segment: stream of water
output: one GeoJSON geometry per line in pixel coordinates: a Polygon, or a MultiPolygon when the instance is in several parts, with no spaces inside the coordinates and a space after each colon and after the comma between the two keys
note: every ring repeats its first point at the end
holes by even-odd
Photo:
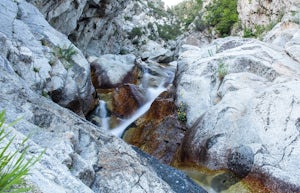
{"type": "Polygon", "coordinates": [[[102,128],[105,130],[109,130],[109,120],[108,113],[106,107],[106,102],[104,100],[100,100],[99,103],[100,112],[99,113],[100,117],[102,120],[102,128]]]}
{"type": "MultiPolygon", "coordinates": [[[[153,68],[143,68],[143,76],[141,80],[139,85],[140,89],[144,91],[145,103],[135,112],[127,119],[121,120],[118,125],[111,129],[110,122],[110,117],[107,111],[107,103],[103,100],[99,100],[99,105],[95,112],[96,116],[101,119],[101,128],[106,131],[116,136],[121,137],[128,127],[147,112],[150,108],[155,99],[163,92],[166,90],[169,85],[173,82],[175,70],[170,66],[171,70],[164,67],[157,66],[153,67],[156,68],[153,73],[153,68]]],[[[251,192],[240,180],[225,173],[208,173],[201,171],[196,170],[192,168],[179,168],[183,171],[188,175],[198,184],[202,187],[206,189],[210,193],[233,193],[237,192],[242,193],[247,193],[251,192]]]]}
{"type": "Polygon", "coordinates": [[[121,137],[128,127],[139,118],[143,115],[150,109],[151,105],[154,101],[160,94],[166,90],[169,85],[173,81],[175,70],[174,66],[164,67],[166,66],[160,66],[157,64],[151,67],[147,66],[143,66],[143,76],[140,82],[139,88],[144,91],[145,95],[144,96],[146,102],[135,112],[127,119],[121,120],[117,126],[111,128],[110,123],[110,118],[107,111],[106,103],[103,99],[99,101],[99,105],[96,110],[94,114],[101,120],[101,129],[107,131],[116,136],[121,137]]]}

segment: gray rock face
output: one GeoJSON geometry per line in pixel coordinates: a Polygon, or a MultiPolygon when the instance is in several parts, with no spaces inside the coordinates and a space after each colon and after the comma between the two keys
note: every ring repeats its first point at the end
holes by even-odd
{"type": "Polygon", "coordinates": [[[150,156],[139,149],[135,147],[134,148],[135,150],[145,163],[146,163],[156,171],[161,178],[170,184],[170,186],[174,192],[179,193],[187,193],[185,192],[194,193],[205,193],[206,191],[198,186],[192,181],[182,172],[178,171],[171,167],[166,165],[162,165],[158,160],[150,156]]]}
{"type": "Polygon", "coordinates": [[[71,109],[82,115],[87,114],[94,106],[94,101],[93,97],[94,89],[91,83],[89,64],[80,51],[75,47],[71,47],[76,53],[67,61],[66,56],[55,51],[55,49],[67,50],[67,48],[71,43],[66,36],[58,32],[50,26],[39,11],[32,5],[24,1],[18,1],[6,0],[0,2],[0,11],[1,25],[3,25],[0,30],[0,42],[1,56],[12,64],[11,67],[29,86],[37,92],[44,95],[50,94],[53,100],[63,106],[71,109]],[[71,104],[78,103],[76,108],[71,104]]]}
{"type": "Polygon", "coordinates": [[[234,149],[233,149],[228,158],[228,160],[227,165],[229,170],[234,173],[237,177],[242,178],[246,177],[251,171],[254,161],[254,154],[251,148],[246,146],[241,146],[234,149]]]}
{"type": "Polygon", "coordinates": [[[292,22],[282,22],[278,24],[265,36],[264,41],[275,45],[280,47],[292,58],[297,61],[300,62],[300,25],[292,22]]]}
{"type": "Polygon", "coordinates": [[[120,139],[110,136],[99,131],[97,127],[82,119],[70,111],[59,106],[48,99],[40,96],[31,91],[24,81],[17,76],[13,71],[8,71],[2,67],[4,65],[1,61],[1,67],[0,85],[1,89],[0,98],[0,109],[6,109],[8,122],[11,122],[19,117],[23,117],[21,121],[12,128],[19,137],[14,146],[26,135],[31,135],[30,140],[31,147],[29,152],[34,156],[39,154],[45,147],[47,150],[41,161],[31,170],[30,175],[27,180],[39,189],[40,192],[50,193],[54,191],[59,193],[71,192],[86,193],[93,192],[174,192],[168,184],[156,172],[151,169],[150,165],[144,162],[133,149],[120,139]]]}
{"type": "MultiPolygon", "coordinates": [[[[34,6],[24,1],[5,0],[0,2],[0,73],[0,109],[6,109],[7,121],[11,122],[22,116],[22,120],[12,127],[12,134],[17,136],[12,146],[17,148],[24,137],[30,135],[29,146],[29,156],[38,156],[46,147],[46,152],[40,161],[32,169],[27,179],[28,183],[34,185],[37,192],[49,193],[58,192],[56,193],[129,192],[175,192],[165,180],[129,146],[121,140],[103,133],[100,129],[68,110],[54,103],[54,101],[75,111],[81,115],[86,114],[93,105],[92,95],[94,91],[91,81],[89,64],[80,51],[72,45],[66,36],[53,29],[34,6]],[[47,93],[51,95],[52,101],[40,95],[47,93]],[[68,57],[71,51],[77,52],[68,57]]],[[[78,11],[82,9],[81,5],[84,1],[70,3],[63,5],[72,8],[78,3],[78,11]]],[[[56,17],[56,11],[64,7],[52,8],[51,17],[56,17]]],[[[99,3],[99,1],[89,1],[89,3],[99,3]]],[[[55,1],[42,2],[50,4],[55,1]]],[[[70,23],[65,25],[72,28],[70,23]]],[[[65,0],[60,3],[67,3],[65,0]]]]}
{"type": "Polygon", "coordinates": [[[135,65],[135,62],[136,58],[133,54],[123,55],[117,55],[107,54],[102,56],[98,58],[94,58],[94,59],[91,63],[91,69],[93,73],[93,81],[96,88],[110,88],[115,87],[122,84],[123,83],[129,83],[133,82],[133,80],[129,81],[131,76],[132,78],[135,65]],[[128,79],[127,81],[125,80],[128,79]]]}
{"type": "MultiPolygon", "coordinates": [[[[295,192],[299,191],[300,185],[298,180],[300,171],[297,160],[299,160],[299,138],[298,117],[300,110],[298,106],[300,95],[299,89],[300,83],[299,75],[300,69],[299,62],[281,47],[266,44],[256,40],[230,37],[216,40],[209,45],[201,48],[185,45],[182,49],[178,63],[177,94],[177,104],[183,103],[187,105],[187,123],[190,128],[182,143],[180,157],[182,162],[190,162],[213,169],[228,169],[242,177],[248,174],[256,176],[262,175],[267,176],[264,185],[272,191],[284,192],[286,188],[295,192]],[[244,149],[240,147],[248,147],[244,149]]],[[[287,42],[293,40],[293,46],[297,47],[297,30],[287,42]]],[[[287,43],[284,48],[289,47],[287,43]]]]}
{"type": "Polygon", "coordinates": [[[298,0],[284,0],[270,1],[250,0],[252,1],[244,0],[238,0],[238,7],[239,17],[244,27],[255,29],[255,26],[260,25],[265,26],[273,22],[284,21],[296,21],[299,14],[300,4],[298,0]]]}
{"type": "Polygon", "coordinates": [[[118,0],[88,0],[75,1],[71,0],[63,1],[56,1],[28,0],[38,7],[45,16],[48,22],[59,31],[67,35],[86,55],[98,57],[103,54],[113,54],[140,53],[140,48],[144,45],[151,39],[156,40],[162,44],[166,44],[159,36],[158,29],[158,25],[172,25],[174,21],[168,17],[159,1],[154,0],[140,1],[118,0]]]}

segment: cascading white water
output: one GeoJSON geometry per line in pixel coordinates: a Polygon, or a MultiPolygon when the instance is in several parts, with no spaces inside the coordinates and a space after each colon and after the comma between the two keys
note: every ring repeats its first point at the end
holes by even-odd
{"type": "Polygon", "coordinates": [[[100,100],[99,103],[99,112],[98,112],[100,119],[101,117],[102,123],[102,128],[105,130],[109,130],[109,119],[106,107],[106,102],[102,100],[100,100]]]}
{"type": "Polygon", "coordinates": [[[106,102],[102,100],[99,101],[99,104],[94,114],[97,117],[101,119],[101,126],[102,130],[105,130],[116,136],[121,137],[124,132],[128,127],[131,124],[143,115],[150,109],[151,105],[154,101],[162,92],[166,90],[169,85],[173,80],[175,70],[172,66],[168,66],[169,68],[152,63],[153,64],[145,64],[145,66],[142,66],[143,73],[143,77],[141,81],[139,86],[141,90],[144,90],[145,104],[140,107],[136,112],[127,119],[122,121],[114,128],[110,128],[110,121],[111,117],[107,114],[106,102]]]}
{"type": "Polygon", "coordinates": [[[109,132],[112,132],[110,133],[116,136],[121,137],[124,132],[129,125],[135,121],[144,114],[150,109],[151,105],[154,101],[162,92],[166,90],[162,83],[159,87],[155,88],[148,88],[147,91],[147,102],[134,113],[130,118],[126,120],[117,127],[113,129],[109,132]]]}

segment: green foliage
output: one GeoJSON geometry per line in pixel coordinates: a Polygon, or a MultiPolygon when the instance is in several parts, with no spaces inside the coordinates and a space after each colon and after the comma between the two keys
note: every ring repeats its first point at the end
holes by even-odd
{"type": "Polygon", "coordinates": [[[34,67],[33,66],[33,70],[35,73],[39,73],[40,68],[34,67]]]}
{"type": "Polygon", "coordinates": [[[62,47],[60,47],[58,46],[54,48],[54,53],[59,59],[63,59],[69,62],[72,60],[72,56],[77,54],[77,52],[72,44],[70,44],[67,48],[65,45],[62,47]]]}
{"type": "Polygon", "coordinates": [[[131,21],[132,19],[132,17],[128,16],[124,16],[125,21],[131,21]]]}
{"type": "Polygon", "coordinates": [[[120,55],[124,55],[129,54],[129,51],[127,49],[123,48],[122,48],[119,53],[120,55]]]}
{"type": "Polygon", "coordinates": [[[129,40],[130,39],[134,39],[135,37],[139,37],[138,38],[142,36],[143,34],[141,28],[137,27],[134,27],[128,35],[129,40]]]}
{"type": "Polygon", "coordinates": [[[195,30],[197,31],[201,31],[205,30],[208,26],[206,22],[204,21],[202,17],[203,15],[202,13],[198,13],[200,14],[195,18],[194,22],[195,26],[195,30]]]}
{"type": "Polygon", "coordinates": [[[182,102],[179,104],[179,106],[177,110],[177,116],[178,120],[185,123],[187,120],[186,114],[187,106],[187,105],[182,102]]]}
{"type": "Polygon", "coordinates": [[[147,3],[149,8],[151,9],[154,15],[158,18],[166,17],[168,16],[167,13],[164,8],[164,3],[161,1],[157,1],[158,5],[156,5],[152,2],[149,2],[147,3]]]}
{"type": "Polygon", "coordinates": [[[172,13],[179,18],[180,21],[185,27],[186,28],[191,24],[198,15],[202,7],[202,0],[186,0],[174,6],[170,9],[171,13],[172,13]]]}
{"type": "Polygon", "coordinates": [[[228,36],[230,33],[232,27],[238,20],[237,4],[237,0],[214,0],[213,2],[206,7],[207,12],[204,18],[206,24],[209,26],[215,27],[218,32],[221,36],[228,36]]]}
{"type": "Polygon", "coordinates": [[[273,29],[273,27],[279,22],[270,22],[269,24],[265,26],[263,25],[256,25],[255,24],[254,29],[249,29],[251,28],[244,27],[244,34],[243,36],[247,38],[254,37],[252,38],[257,38],[261,36],[264,32],[267,32],[273,29]]]}
{"type": "MultiPolygon", "coordinates": [[[[6,133],[5,132],[6,127],[4,127],[5,117],[5,111],[0,112],[0,143],[2,144],[0,150],[0,192],[3,193],[8,192],[13,193],[26,192],[31,190],[31,188],[26,186],[24,178],[28,173],[30,168],[37,162],[39,161],[41,157],[44,152],[43,152],[36,158],[33,157],[27,160],[26,161],[25,157],[28,152],[28,146],[23,149],[19,155],[19,150],[12,152],[8,152],[9,147],[11,146],[14,140],[13,136],[5,145],[4,139],[7,138],[10,132],[6,133]]],[[[19,145],[24,146],[28,138],[27,138],[19,145]]]]}
{"type": "Polygon", "coordinates": [[[228,73],[228,68],[223,61],[219,61],[218,68],[217,72],[218,70],[218,76],[220,80],[223,80],[224,78],[228,73]]]}
{"type": "Polygon", "coordinates": [[[78,53],[75,49],[75,47],[71,44],[67,47],[65,44],[63,47],[57,46],[53,49],[53,52],[52,52],[54,56],[63,61],[62,61],[66,69],[67,69],[71,68],[74,64],[73,63],[72,57],[78,53]]]}
{"type": "Polygon", "coordinates": [[[254,31],[249,28],[245,27],[244,28],[243,33],[243,37],[248,38],[255,37],[256,36],[254,32],[252,32],[254,31]]]}
{"type": "Polygon", "coordinates": [[[177,25],[161,25],[157,24],[159,36],[163,39],[166,40],[173,40],[181,34],[182,34],[182,33],[179,26],[177,25]]]}

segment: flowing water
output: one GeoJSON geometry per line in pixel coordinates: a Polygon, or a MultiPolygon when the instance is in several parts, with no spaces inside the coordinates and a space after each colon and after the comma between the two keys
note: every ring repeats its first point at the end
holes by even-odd
{"type": "MultiPolygon", "coordinates": [[[[117,126],[113,128],[110,127],[110,118],[108,115],[106,102],[102,100],[99,101],[99,105],[94,113],[101,119],[101,128],[106,131],[116,136],[121,137],[128,127],[149,110],[151,106],[154,101],[161,93],[165,91],[172,82],[174,78],[175,70],[172,66],[170,69],[160,66],[156,66],[157,69],[153,71],[153,65],[151,69],[149,66],[149,69],[145,67],[143,70],[143,78],[141,79],[139,87],[144,91],[145,103],[135,112],[127,119],[121,120],[117,126]]],[[[206,189],[210,193],[237,193],[235,192],[243,193],[247,193],[254,192],[249,190],[245,184],[241,182],[241,179],[238,179],[231,175],[223,171],[215,172],[213,173],[200,171],[196,169],[187,167],[188,168],[178,168],[183,171],[189,176],[198,184],[202,187],[206,189]]]]}
{"type": "Polygon", "coordinates": [[[99,114],[101,119],[102,119],[102,128],[105,130],[109,130],[109,121],[110,117],[109,119],[108,114],[106,106],[106,102],[104,100],[100,100],[99,103],[100,110],[99,114]]]}
{"type": "Polygon", "coordinates": [[[163,66],[156,64],[146,64],[148,65],[142,66],[143,76],[140,82],[139,88],[144,91],[145,95],[144,94],[145,103],[135,112],[127,119],[123,119],[119,121],[116,127],[111,128],[110,123],[110,118],[108,114],[106,106],[106,102],[102,100],[99,101],[99,104],[94,114],[99,119],[101,119],[100,124],[101,122],[101,129],[107,131],[116,136],[121,137],[125,130],[134,122],[143,115],[150,109],[151,105],[158,96],[167,89],[167,88],[172,82],[174,78],[175,70],[174,66],[163,66]]]}
{"type": "Polygon", "coordinates": [[[124,132],[130,124],[131,124],[144,114],[150,109],[151,105],[154,101],[162,92],[166,90],[166,88],[161,85],[159,87],[155,88],[149,88],[148,87],[146,96],[148,100],[147,101],[144,105],[137,110],[131,117],[123,122],[118,126],[110,131],[110,133],[116,136],[121,137],[124,132]]]}

